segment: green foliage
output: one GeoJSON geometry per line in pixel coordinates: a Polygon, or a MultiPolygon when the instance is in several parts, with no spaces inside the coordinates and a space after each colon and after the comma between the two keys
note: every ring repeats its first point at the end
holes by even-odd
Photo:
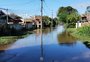
{"type": "Polygon", "coordinates": [[[68,23],[68,24],[73,26],[74,27],[75,27],[75,23],[79,20],[80,20],[80,14],[79,16],[78,11],[70,6],[66,7],[60,7],[58,11],[57,16],[59,20],[60,21],[64,23],[68,23]]]}
{"type": "Polygon", "coordinates": [[[67,32],[72,33],[76,31],[76,28],[70,28],[66,29],[67,32]]]}
{"type": "Polygon", "coordinates": [[[43,16],[43,25],[48,26],[51,24],[51,18],[47,16],[43,16]]]}
{"type": "Polygon", "coordinates": [[[76,23],[80,18],[79,14],[75,12],[72,13],[67,16],[67,19],[69,23],[74,23],[72,22],[76,23]]]}
{"type": "Polygon", "coordinates": [[[13,36],[2,36],[4,37],[0,37],[0,45],[6,45],[11,43],[17,40],[17,37],[13,36]]]}
{"type": "Polygon", "coordinates": [[[84,41],[83,42],[87,41],[90,42],[90,26],[85,26],[81,27],[76,29],[77,28],[69,28],[65,31],[67,31],[73,36],[79,39],[80,40],[84,41]]]}
{"type": "Polygon", "coordinates": [[[78,28],[76,34],[78,34],[84,36],[90,36],[90,26],[83,26],[85,27],[78,28]]]}

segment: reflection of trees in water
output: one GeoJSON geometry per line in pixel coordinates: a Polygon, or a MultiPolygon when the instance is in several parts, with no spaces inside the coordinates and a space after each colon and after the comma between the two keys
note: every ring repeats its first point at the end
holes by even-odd
{"type": "Polygon", "coordinates": [[[0,56],[2,56],[5,52],[5,50],[0,50],[0,56]]]}
{"type": "Polygon", "coordinates": [[[0,51],[6,50],[12,46],[13,44],[12,42],[11,44],[5,45],[0,45],[0,51]]]}
{"type": "Polygon", "coordinates": [[[51,32],[52,31],[51,28],[45,28],[47,29],[43,29],[43,34],[47,34],[51,32]]]}
{"type": "Polygon", "coordinates": [[[4,52],[4,50],[0,50],[0,54],[4,52]]]}
{"type": "Polygon", "coordinates": [[[88,41],[84,41],[83,44],[88,48],[90,48],[90,42],[88,41]]]}
{"type": "Polygon", "coordinates": [[[41,35],[42,31],[44,33],[42,34],[47,34],[51,32],[53,30],[50,28],[45,28],[44,30],[43,28],[41,32],[41,29],[36,29],[35,31],[36,35],[41,35]]]}
{"type": "Polygon", "coordinates": [[[65,31],[66,32],[64,32],[61,34],[62,33],[58,34],[58,43],[62,45],[71,45],[75,44],[77,39],[69,34],[69,33],[65,31]]]}

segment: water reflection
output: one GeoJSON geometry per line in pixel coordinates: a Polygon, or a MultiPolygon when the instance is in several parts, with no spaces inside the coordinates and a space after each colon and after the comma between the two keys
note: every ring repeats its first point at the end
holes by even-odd
{"type": "Polygon", "coordinates": [[[9,48],[10,48],[13,43],[12,44],[6,45],[0,45],[0,51],[5,50],[9,48]]]}
{"type": "Polygon", "coordinates": [[[90,42],[88,41],[84,41],[83,44],[85,44],[86,47],[90,49],[90,42]]]}
{"type": "Polygon", "coordinates": [[[38,29],[34,30],[34,32],[36,35],[37,36],[41,35],[41,32],[43,32],[43,34],[47,34],[51,32],[53,30],[50,28],[46,28],[42,30],[40,29],[38,29]]]}
{"type": "Polygon", "coordinates": [[[4,51],[5,50],[0,50],[0,54],[2,54],[4,51]]]}
{"type": "Polygon", "coordinates": [[[34,30],[34,32],[36,35],[37,36],[41,35],[42,33],[41,29],[38,29],[34,30]]]}
{"type": "MultiPolygon", "coordinates": [[[[69,32],[64,31],[64,30],[63,26],[57,26],[59,27],[55,27],[57,28],[53,30],[49,28],[45,29],[43,29],[43,50],[44,62],[90,62],[90,50],[85,47],[86,44],[87,46],[88,42],[85,42],[83,43],[79,41],[68,33],[69,32]],[[66,46],[68,45],[71,47],[66,46]],[[89,58],[86,58],[87,57],[89,58]]],[[[6,62],[4,61],[9,62],[40,62],[41,52],[42,51],[40,45],[41,47],[41,43],[40,39],[41,41],[40,37],[41,39],[40,35],[42,34],[40,29],[35,30],[33,31],[34,33],[25,38],[17,40],[17,41],[8,47],[9,46],[6,46],[8,50],[1,50],[0,54],[0,60],[2,62],[6,62]],[[1,55],[2,54],[3,52],[3,55],[1,55]]]]}
{"type": "Polygon", "coordinates": [[[58,34],[58,43],[61,45],[72,45],[76,43],[77,39],[69,34],[69,33],[65,31],[65,32],[58,34]]]}

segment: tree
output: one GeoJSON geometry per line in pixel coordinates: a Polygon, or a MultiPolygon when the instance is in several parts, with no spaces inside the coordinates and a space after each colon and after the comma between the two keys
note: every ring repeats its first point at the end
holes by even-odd
{"type": "Polygon", "coordinates": [[[51,24],[51,18],[47,16],[43,16],[43,23],[44,27],[52,25],[51,24]]]}
{"type": "Polygon", "coordinates": [[[75,26],[75,24],[79,19],[80,21],[80,16],[77,10],[71,7],[72,6],[68,6],[66,7],[60,7],[58,11],[57,16],[59,20],[60,21],[64,23],[70,24],[74,24],[75,26]]]}

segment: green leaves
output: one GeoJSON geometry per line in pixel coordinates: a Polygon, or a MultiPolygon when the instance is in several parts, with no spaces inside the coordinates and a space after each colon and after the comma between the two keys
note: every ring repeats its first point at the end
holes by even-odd
{"type": "Polygon", "coordinates": [[[90,26],[85,26],[77,29],[77,34],[84,36],[90,36],[90,26]]]}
{"type": "Polygon", "coordinates": [[[78,11],[70,6],[66,7],[60,7],[58,11],[57,16],[59,20],[60,21],[64,23],[72,24],[75,23],[79,20],[80,20],[80,14],[79,16],[78,11]]]}
{"type": "Polygon", "coordinates": [[[43,16],[43,23],[46,25],[50,25],[51,21],[51,18],[47,16],[43,16]]]}

